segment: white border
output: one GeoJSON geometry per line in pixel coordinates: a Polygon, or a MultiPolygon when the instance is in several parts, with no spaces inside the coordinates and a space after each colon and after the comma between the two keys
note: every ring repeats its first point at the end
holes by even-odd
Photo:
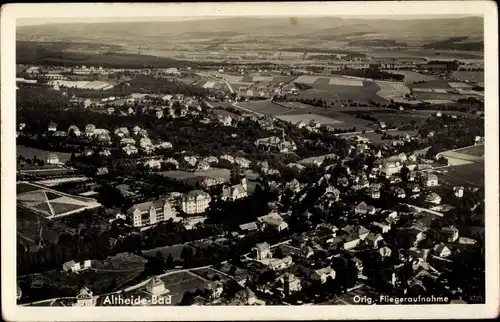
{"type": "Polygon", "coordinates": [[[2,310],[4,319],[18,321],[97,320],[101,321],[122,320],[245,320],[252,319],[271,320],[348,319],[485,318],[496,317],[499,313],[499,262],[498,149],[498,35],[496,2],[490,1],[429,1],[393,2],[385,2],[241,3],[123,4],[8,4],[1,7],[1,113],[2,157],[1,161],[2,197],[2,310]],[[129,17],[232,16],[263,16],[264,12],[266,16],[295,17],[305,16],[392,15],[479,15],[484,17],[485,43],[485,81],[486,87],[485,104],[485,141],[488,148],[485,152],[486,188],[486,279],[486,305],[458,305],[366,306],[362,307],[352,306],[248,307],[180,307],[152,308],[126,307],[114,308],[104,307],[80,308],[21,307],[16,305],[15,245],[12,241],[16,239],[15,218],[15,139],[15,38],[16,18],[72,18],[93,17],[120,18],[129,17]]]}

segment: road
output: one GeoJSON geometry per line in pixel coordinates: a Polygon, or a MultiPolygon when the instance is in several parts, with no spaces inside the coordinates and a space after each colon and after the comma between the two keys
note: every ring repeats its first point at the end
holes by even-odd
{"type": "Polygon", "coordinates": [[[404,203],[404,205],[408,206],[415,209],[423,212],[427,212],[435,215],[441,217],[443,217],[443,213],[442,213],[425,208],[420,207],[404,203]]]}

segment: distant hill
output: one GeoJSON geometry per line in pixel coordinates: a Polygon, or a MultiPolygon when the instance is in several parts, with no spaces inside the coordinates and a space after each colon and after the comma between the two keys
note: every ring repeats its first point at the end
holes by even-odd
{"type": "Polygon", "coordinates": [[[284,18],[232,18],[186,21],[146,22],[85,23],[63,24],[49,24],[33,26],[21,26],[17,28],[17,34],[18,40],[75,41],[104,41],[115,44],[138,43],[145,41],[158,41],[171,39],[205,37],[239,37],[243,35],[267,37],[281,37],[299,39],[332,39],[339,35],[342,39],[350,34],[361,36],[365,33],[377,33],[386,34],[390,39],[399,40],[406,38],[422,39],[428,42],[440,40],[447,37],[464,36],[476,39],[483,39],[483,19],[479,17],[401,20],[379,19],[349,19],[337,17],[301,17],[296,19],[284,18]]]}

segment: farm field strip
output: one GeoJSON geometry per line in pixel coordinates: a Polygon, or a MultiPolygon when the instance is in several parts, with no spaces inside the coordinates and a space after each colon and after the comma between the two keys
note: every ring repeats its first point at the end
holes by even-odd
{"type": "Polygon", "coordinates": [[[345,123],[342,121],[336,120],[331,118],[315,114],[297,114],[293,115],[277,115],[276,117],[284,121],[289,122],[293,124],[297,123],[301,121],[307,124],[313,120],[320,123],[321,124],[330,124],[345,123]]]}
{"type": "Polygon", "coordinates": [[[456,88],[470,88],[471,86],[465,83],[457,82],[450,82],[448,83],[451,87],[456,88]]]}

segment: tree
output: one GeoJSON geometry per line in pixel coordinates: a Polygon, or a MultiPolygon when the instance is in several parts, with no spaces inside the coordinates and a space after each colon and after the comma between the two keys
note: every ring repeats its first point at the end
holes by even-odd
{"type": "Polygon", "coordinates": [[[175,265],[174,260],[172,256],[172,254],[169,254],[166,260],[165,261],[165,268],[168,269],[174,268],[175,265]]]}
{"type": "Polygon", "coordinates": [[[408,182],[410,172],[411,172],[408,167],[407,168],[405,164],[401,169],[400,172],[401,180],[405,182],[408,182]]]}

